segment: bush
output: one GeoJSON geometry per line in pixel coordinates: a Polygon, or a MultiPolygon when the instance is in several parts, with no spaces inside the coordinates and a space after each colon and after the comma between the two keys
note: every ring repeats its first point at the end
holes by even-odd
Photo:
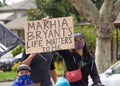
{"type": "Polygon", "coordinates": [[[14,57],[19,54],[24,50],[24,46],[21,44],[19,45],[11,51],[13,55],[13,57],[14,57]]]}
{"type": "Polygon", "coordinates": [[[65,70],[63,61],[55,61],[55,65],[56,71],[57,76],[60,76],[64,74],[64,68],[65,70]]]}
{"type": "Polygon", "coordinates": [[[18,66],[19,66],[21,62],[20,61],[18,62],[13,64],[12,69],[12,71],[16,71],[18,66]]]}

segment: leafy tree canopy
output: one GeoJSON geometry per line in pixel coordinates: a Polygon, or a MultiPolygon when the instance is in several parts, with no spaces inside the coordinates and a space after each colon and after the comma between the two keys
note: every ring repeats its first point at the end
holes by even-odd
{"type": "Polygon", "coordinates": [[[0,7],[7,5],[7,4],[0,1],[0,7]]]}
{"type": "Polygon", "coordinates": [[[68,1],[69,0],[36,0],[37,8],[38,9],[33,10],[35,9],[31,9],[27,11],[29,20],[37,20],[43,18],[47,16],[56,18],[59,17],[69,16],[73,14],[75,14],[78,21],[79,19],[80,21],[80,16],[79,18],[78,13],[75,9],[68,1]]]}

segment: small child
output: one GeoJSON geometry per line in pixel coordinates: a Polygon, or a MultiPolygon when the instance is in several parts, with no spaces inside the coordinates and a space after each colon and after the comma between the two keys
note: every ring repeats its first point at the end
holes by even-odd
{"type": "Polygon", "coordinates": [[[15,81],[13,82],[11,86],[33,86],[32,80],[30,78],[31,69],[30,66],[29,66],[25,64],[20,64],[22,65],[18,66],[17,71],[17,77],[15,81]]]}

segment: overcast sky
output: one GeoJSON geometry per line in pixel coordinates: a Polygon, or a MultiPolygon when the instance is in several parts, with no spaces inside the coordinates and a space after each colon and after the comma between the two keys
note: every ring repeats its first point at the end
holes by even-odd
{"type": "MultiPolygon", "coordinates": [[[[6,0],[6,2],[9,6],[10,5],[14,3],[16,3],[24,0],[6,0]]],[[[0,0],[1,1],[3,2],[3,0],[0,0]]]]}

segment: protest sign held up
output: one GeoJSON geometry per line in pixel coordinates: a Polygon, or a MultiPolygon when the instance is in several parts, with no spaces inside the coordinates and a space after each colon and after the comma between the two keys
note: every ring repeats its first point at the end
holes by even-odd
{"type": "Polygon", "coordinates": [[[73,22],[72,17],[62,17],[60,18],[56,18],[50,19],[47,21],[40,20],[32,21],[27,21],[25,24],[25,41],[26,53],[28,54],[33,53],[48,52],[55,51],[59,50],[70,49],[74,48],[74,39],[73,32],[74,34],[73,27],[73,22]]]}

